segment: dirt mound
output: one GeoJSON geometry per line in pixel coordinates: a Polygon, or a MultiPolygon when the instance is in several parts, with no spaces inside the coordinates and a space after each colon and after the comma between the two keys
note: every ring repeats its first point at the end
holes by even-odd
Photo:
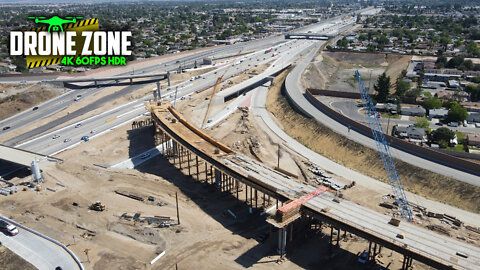
{"type": "Polygon", "coordinates": [[[355,70],[359,70],[365,85],[373,85],[379,75],[385,72],[391,77],[391,82],[395,82],[402,70],[406,69],[412,56],[405,55],[383,54],[356,53],[348,52],[325,52],[316,57],[315,61],[309,65],[303,75],[304,86],[308,88],[330,89],[330,90],[350,92],[358,92],[356,85],[356,79],[353,75],[355,70]]]}
{"type": "Polygon", "coordinates": [[[363,64],[367,63],[371,65],[380,65],[385,62],[386,62],[387,55],[385,54],[374,54],[362,53],[340,52],[325,52],[324,54],[330,57],[336,61],[339,62],[343,63],[356,64],[363,64]]]}

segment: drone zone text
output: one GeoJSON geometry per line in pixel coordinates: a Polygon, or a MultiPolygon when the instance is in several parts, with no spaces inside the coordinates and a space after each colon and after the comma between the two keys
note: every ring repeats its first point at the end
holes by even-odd
{"type": "Polygon", "coordinates": [[[128,31],[84,31],[80,33],[84,40],[83,47],[79,48],[76,31],[56,32],[49,33],[44,31],[40,32],[30,31],[12,31],[10,34],[10,55],[41,56],[65,56],[62,61],[63,65],[125,65],[125,57],[96,57],[99,56],[129,56],[132,52],[130,49],[131,41],[128,39],[133,35],[128,31]]]}

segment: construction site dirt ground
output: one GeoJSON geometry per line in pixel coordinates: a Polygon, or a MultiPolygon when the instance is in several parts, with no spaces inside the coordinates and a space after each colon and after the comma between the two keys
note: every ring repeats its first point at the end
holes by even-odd
{"type": "Polygon", "coordinates": [[[397,77],[401,74],[402,70],[406,69],[412,56],[404,55],[382,54],[356,53],[345,52],[323,52],[316,56],[314,60],[305,71],[303,78],[303,83],[306,88],[328,89],[330,90],[350,92],[359,92],[355,85],[356,81],[354,74],[355,70],[359,70],[360,73],[366,86],[372,86],[376,81],[378,76],[384,72],[391,77],[391,82],[395,82],[397,77]]]}
{"type": "MultiPolygon", "coordinates": [[[[295,233],[285,262],[277,263],[278,256],[269,251],[269,240],[261,243],[255,239],[269,228],[257,210],[251,215],[243,200],[236,200],[230,193],[222,193],[212,186],[194,180],[177,169],[161,156],[154,157],[134,170],[105,169],[92,164],[114,164],[119,160],[126,159],[142,150],[136,148],[141,145],[153,145],[152,127],[133,130],[125,126],[57,155],[66,161],[60,164],[52,163],[41,163],[45,181],[40,192],[36,192],[27,187],[12,195],[0,198],[2,213],[23,224],[66,244],[80,259],[87,269],[175,269],[176,264],[179,269],[239,269],[251,267],[255,269],[319,269],[360,269],[363,265],[357,263],[356,253],[363,251],[369,244],[354,238],[350,241],[341,243],[341,247],[348,247],[348,251],[340,249],[334,253],[338,256],[329,259],[327,236],[319,232],[300,231],[295,233]],[[125,213],[130,216],[140,212],[140,220],[144,217],[164,216],[172,218],[172,227],[161,228],[121,217],[125,213]],[[143,197],[153,196],[155,201],[139,201],[116,194],[115,190],[143,197]],[[89,210],[89,206],[98,200],[105,204],[106,210],[102,212],[89,210]],[[176,225],[175,193],[179,198],[180,225],[176,225]],[[152,266],[148,263],[162,251],[167,253],[152,266]],[[226,213],[229,209],[236,215],[236,219],[226,213]],[[55,189],[54,193],[45,188],[55,189]],[[88,259],[85,253],[88,248],[88,259]],[[323,267],[327,261],[329,266],[323,267]],[[65,185],[60,187],[57,182],[65,185]]],[[[31,180],[31,176],[21,179],[12,179],[17,183],[31,180]]],[[[400,257],[394,256],[390,259],[398,265],[400,257]]]]}
{"type": "MultiPolygon", "coordinates": [[[[268,226],[257,210],[249,215],[249,209],[243,200],[238,200],[228,192],[221,192],[209,184],[201,183],[189,177],[185,162],[181,172],[160,155],[151,159],[134,169],[105,169],[100,166],[112,165],[141,153],[154,146],[153,129],[149,127],[132,130],[130,125],[126,125],[59,154],[58,157],[65,160],[61,164],[40,162],[46,182],[39,193],[27,188],[9,196],[0,198],[2,213],[67,245],[80,259],[87,269],[176,269],[234,269],[250,268],[259,269],[364,269],[364,265],[357,262],[357,255],[369,247],[367,242],[351,234],[340,241],[340,249],[333,248],[333,256],[329,251],[329,228],[324,226],[318,231],[295,225],[292,242],[287,244],[287,260],[277,263],[279,256],[270,251],[270,239],[263,242],[257,240],[258,236],[268,231],[268,226]],[[172,227],[159,229],[155,225],[133,220],[132,216],[140,212],[140,218],[159,216],[172,218],[172,227]],[[87,208],[98,200],[106,205],[106,210],[100,213],[87,208]],[[119,195],[115,191],[132,194],[145,198],[143,202],[119,195]],[[179,203],[180,225],[177,225],[175,198],[177,192],[179,203]],[[151,266],[150,261],[163,251],[165,255],[151,266]],[[155,202],[147,200],[148,195],[155,197],[155,202]],[[236,220],[228,213],[229,209],[236,215],[236,220]],[[56,189],[54,193],[46,188],[56,189]],[[88,249],[88,258],[84,252],[88,249]],[[62,187],[57,182],[67,185],[62,187]]],[[[260,124],[250,116],[246,117],[243,112],[237,111],[219,125],[206,131],[211,135],[236,150],[273,166],[277,164],[277,142],[270,133],[264,132],[260,124]]],[[[384,194],[357,186],[344,192],[346,198],[385,213],[378,205],[384,194]]],[[[299,181],[309,181],[303,177],[307,168],[298,155],[281,148],[280,167],[299,175],[299,181]]],[[[384,249],[380,262],[384,266],[391,262],[390,269],[400,269],[402,256],[384,249]]],[[[195,106],[205,106],[206,92],[191,96],[195,106]]],[[[16,183],[32,180],[30,176],[21,179],[12,179],[16,183]]],[[[430,269],[418,262],[414,262],[416,269],[430,269]]],[[[202,113],[192,112],[183,114],[189,120],[190,116],[202,113]]],[[[205,178],[205,173],[201,169],[200,178],[205,178]]],[[[272,243],[275,248],[277,240],[274,236],[272,243]]],[[[244,199],[244,190],[239,197],[244,199]]],[[[287,130],[292,127],[282,125],[287,130]]]]}

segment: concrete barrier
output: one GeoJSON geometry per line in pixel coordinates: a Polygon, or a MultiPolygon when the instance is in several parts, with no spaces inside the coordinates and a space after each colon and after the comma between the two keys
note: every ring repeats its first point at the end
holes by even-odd
{"type": "MultiPolygon", "coordinates": [[[[460,158],[427,148],[415,145],[395,137],[385,134],[385,137],[387,141],[391,146],[401,150],[446,166],[480,176],[480,165],[460,158]]],[[[337,112],[321,102],[307,89],[305,95],[308,101],[325,114],[346,126],[351,128],[360,133],[373,139],[373,137],[370,128],[347,117],[337,112]]]]}

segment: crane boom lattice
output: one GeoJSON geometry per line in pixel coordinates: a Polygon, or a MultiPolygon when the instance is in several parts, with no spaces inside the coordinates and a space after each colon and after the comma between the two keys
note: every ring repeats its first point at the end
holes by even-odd
{"type": "Polygon", "coordinates": [[[410,208],[401,182],[396,169],[394,161],[391,155],[389,145],[385,138],[385,135],[377,117],[377,113],[374,105],[365,87],[358,71],[356,69],[355,74],[358,80],[362,100],[365,106],[366,114],[373,135],[385,169],[397,203],[403,217],[411,221],[413,219],[412,212],[410,208]]]}

